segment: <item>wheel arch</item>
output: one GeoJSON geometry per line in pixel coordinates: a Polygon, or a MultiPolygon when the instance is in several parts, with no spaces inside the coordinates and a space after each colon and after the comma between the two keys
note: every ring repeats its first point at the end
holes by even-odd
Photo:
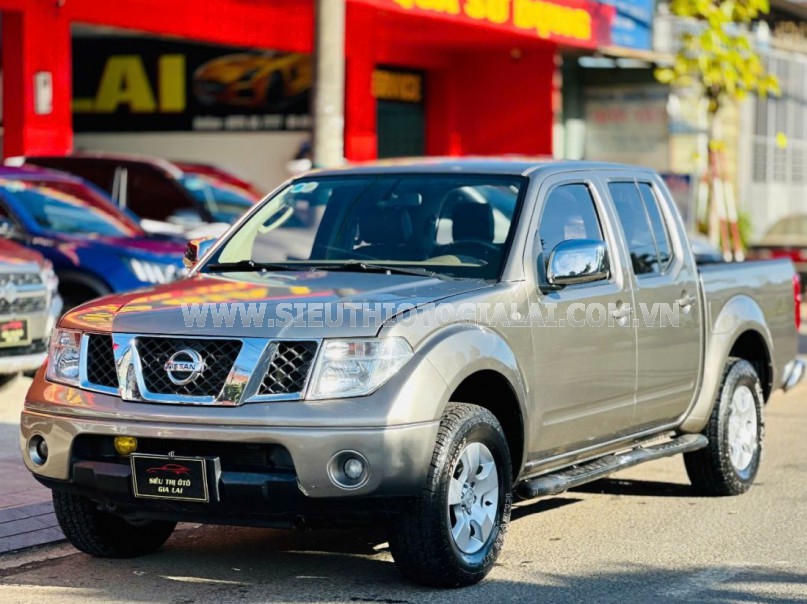
{"type": "Polygon", "coordinates": [[[520,406],[519,401],[511,384],[502,374],[492,370],[480,370],[466,377],[451,394],[450,398],[451,402],[460,402],[473,404],[485,408],[495,416],[503,429],[510,453],[513,476],[516,477],[520,471],[524,456],[524,419],[520,406]]]}
{"type": "Polygon", "coordinates": [[[766,403],[773,389],[773,369],[770,352],[767,343],[761,333],[754,329],[748,329],[737,337],[728,354],[728,358],[734,357],[746,360],[752,365],[760,380],[765,401],[766,403]]]}
{"type": "Polygon", "coordinates": [[[506,435],[511,456],[514,480],[518,475],[525,462],[529,440],[529,414],[527,382],[514,352],[501,335],[488,328],[457,325],[444,330],[439,337],[423,346],[430,361],[444,381],[446,386],[438,413],[439,418],[451,401],[474,404],[489,410],[499,421],[506,435]]]}
{"type": "Polygon", "coordinates": [[[727,300],[711,324],[706,325],[706,343],[700,390],[693,404],[681,422],[681,431],[694,433],[699,432],[706,426],[722,384],[722,377],[728,359],[735,356],[749,361],[758,373],[766,401],[774,387],[776,374],[772,358],[772,336],[766,324],[765,315],[758,303],[747,295],[739,295],[727,300]]]}

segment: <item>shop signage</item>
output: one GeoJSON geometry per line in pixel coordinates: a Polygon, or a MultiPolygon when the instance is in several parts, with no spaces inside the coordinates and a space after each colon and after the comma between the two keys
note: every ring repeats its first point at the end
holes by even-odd
{"type": "Polygon", "coordinates": [[[667,110],[669,92],[667,88],[656,84],[587,88],[585,94],[585,115],[586,121],[585,158],[591,160],[645,165],[661,171],[669,169],[669,120],[667,110]]]}
{"type": "Polygon", "coordinates": [[[512,31],[520,34],[586,48],[608,45],[610,41],[610,28],[614,13],[613,7],[589,0],[364,0],[366,2],[382,8],[392,9],[429,16],[512,31]]]}
{"type": "Polygon", "coordinates": [[[73,38],[73,123],[75,132],[168,131],[242,131],[301,130],[310,128],[309,99],[312,81],[312,63],[310,55],[239,49],[149,38],[73,38]]]}
{"type": "Polygon", "coordinates": [[[372,96],[378,100],[393,101],[417,104],[423,102],[423,74],[418,72],[404,71],[396,69],[378,68],[373,71],[372,78],[372,96]]]}
{"type": "Polygon", "coordinates": [[[651,50],[653,46],[652,34],[655,0],[599,0],[604,4],[613,6],[616,12],[611,27],[611,45],[618,47],[645,50],[651,50]]]}

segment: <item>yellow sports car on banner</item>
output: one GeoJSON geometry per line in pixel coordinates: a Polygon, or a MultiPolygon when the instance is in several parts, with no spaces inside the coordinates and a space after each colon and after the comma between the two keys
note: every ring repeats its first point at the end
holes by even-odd
{"type": "Polygon", "coordinates": [[[193,73],[193,88],[195,97],[200,103],[210,106],[220,105],[246,107],[278,112],[312,87],[312,63],[310,55],[300,54],[262,54],[241,53],[221,56],[204,63],[193,73]]]}

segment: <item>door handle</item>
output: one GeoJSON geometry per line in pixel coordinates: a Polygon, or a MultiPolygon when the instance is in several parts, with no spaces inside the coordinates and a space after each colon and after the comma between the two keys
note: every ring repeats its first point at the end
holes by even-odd
{"type": "Polygon", "coordinates": [[[693,305],[696,301],[695,296],[691,295],[684,295],[676,301],[678,305],[682,308],[688,308],[693,305]]]}
{"type": "Polygon", "coordinates": [[[631,310],[629,305],[624,305],[619,308],[612,309],[611,313],[614,318],[619,319],[625,318],[630,316],[631,310]]]}

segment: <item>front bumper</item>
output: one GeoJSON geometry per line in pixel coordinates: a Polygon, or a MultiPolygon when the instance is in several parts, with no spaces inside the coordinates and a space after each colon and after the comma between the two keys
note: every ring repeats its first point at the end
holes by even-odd
{"type": "Polygon", "coordinates": [[[30,354],[24,354],[16,356],[0,357],[0,374],[4,375],[22,372],[33,371],[39,368],[44,361],[47,355],[47,350],[30,354]]]}
{"type": "Polygon", "coordinates": [[[804,376],[805,370],[805,362],[800,359],[794,359],[785,366],[783,384],[782,386],[784,391],[788,391],[794,387],[801,381],[804,376]]]}
{"type": "MultiPolygon", "coordinates": [[[[292,467],[281,472],[233,466],[222,469],[219,486],[220,500],[205,511],[192,504],[200,513],[213,513],[216,509],[237,512],[248,502],[262,502],[259,508],[272,513],[272,503],[290,507],[284,511],[303,511],[299,501],[332,498],[351,500],[364,497],[396,497],[417,495],[424,484],[440,422],[374,428],[274,427],[149,423],[123,419],[112,421],[58,415],[24,410],[21,417],[20,443],[25,464],[35,477],[51,488],[79,492],[94,499],[150,509],[155,506],[132,496],[131,471],[126,458],[88,456],[80,453],[76,439],[90,437],[110,441],[113,436],[128,435],[152,443],[152,452],[166,454],[175,448],[175,443],[196,443],[195,454],[204,455],[219,446],[236,444],[280,447],[288,452],[292,467]],[[344,489],[331,479],[328,468],[331,459],[342,451],[356,451],[366,459],[369,467],[366,482],[358,488],[344,489]],[[36,434],[46,439],[49,450],[47,461],[41,465],[35,464],[28,453],[30,441],[36,434]]],[[[185,508],[181,505],[168,505],[177,512],[185,508]]]]}
{"type": "Polygon", "coordinates": [[[63,304],[61,297],[57,294],[52,297],[47,313],[41,312],[31,315],[15,316],[7,318],[24,318],[28,321],[31,338],[34,342],[45,342],[44,350],[36,352],[18,354],[6,356],[0,356],[0,375],[37,370],[43,363],[47,355],[47,342],[62,312],[63,304]]]}

